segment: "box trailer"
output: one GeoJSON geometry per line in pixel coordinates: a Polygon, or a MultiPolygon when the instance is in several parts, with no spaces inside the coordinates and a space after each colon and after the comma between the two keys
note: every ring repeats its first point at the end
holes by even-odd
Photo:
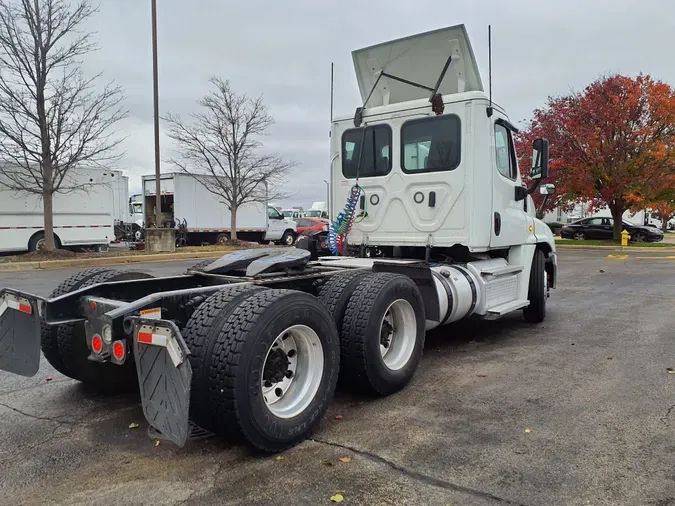
{"type": "MultiPolygon", "coordinates": [[[[225,243],[231,239],[231,214],[227,205],[222,202],[200,182],[190,175],[178,173],[162,174],[160,179],[161,203],[161,226],[168,228],[184,226],[187,236],[188,244],[197,245],[204,243],[212,244],[225,243]]],[[[295,242],[297,226],[295,222],[281,215],[278,210],[263,201],[242,205],[237,212],[237,239],[254,242],[272,242],[291,245],[295,242]]],[[[155,176],[143,176],[145,223],[149,226],[155,226],[156,188],[155,176]]]]}
{"type": "MultiPolygon", "coordinates": [[[[121,199],[126,198],[127,179],[118,171],[95,169],[73,169],[68,175],[69,180],[66,184],[83,188],[66,194],[56,193],[53,200],[53,215],[56,246],[60,248],[83,247],[92,247],[105,250],[115,238],[114,228],[116,219],[126,219],[128,206],[122,205],[121,199]]],[[[42,248],[45,244],[43,202],[39,195],[10,190],[0,184],[0,252],[36,251],[42,248]]]]}

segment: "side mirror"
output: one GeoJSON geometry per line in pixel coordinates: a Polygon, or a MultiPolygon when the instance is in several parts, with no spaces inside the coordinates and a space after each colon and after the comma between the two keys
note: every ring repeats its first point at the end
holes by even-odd
{"type": "Polygon", "coordinates": [[[539,191],[541,195],[551,195],[555,193],[556,188],[554,184],[544,184],[546,185],[542,185],[539,187],[539,191]]]}
{"type": "Polygon", "coordinates": [[[535,139],[533,143],[532,166],[530,172],[530,177],[534,180],[546,178],[548,174],[549,143],[547,139],[535,139]]]}

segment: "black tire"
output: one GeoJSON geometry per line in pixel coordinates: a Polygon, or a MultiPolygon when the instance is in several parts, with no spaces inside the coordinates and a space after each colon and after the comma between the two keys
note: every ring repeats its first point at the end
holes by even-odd
{"type": "MultiPolygon", "coordinates": [[[[69,376],[61,358],[58,346],[58,329],[54,326],[47,326],[44,322],[41,325],[41,336],[40,341],[43,354],[50,365],[60,373],[69,376]]],[[[79,289],[91,278],[103,272],[111,270],[108,268],[99,267],[81,271],[66,279],[50,294],[49,299],[54,298],[79,289]]]]}
{"type": "Polygon", "coordinates": [[[583,232],[575,232],[572,236],[573,239],[576,240],[585,240],[586,238],[585,233],[583,232]]]}
{"type": "Polygon", "coordinates": [[[359,283],[350,299],[345,312],[340,336],[341,352],[341,361],[340,382],[353,389],[381,395],[389,395],[405,387],[413,376],[419,364],[424,344],[426,325],[424,305],[420,291],[414,282],[406,276],[392,273],[376,273],[359,283]],[[400,299],[407,301],[412,307],[415,317],[415,326],[414,347],[405,365],[394,370],[388,367],[380,351],[380,334],[383,320],[390,305],[400,299]]]}
{"type": "MultiPolygon", "coordinates": [[[[57,333],[58,348],[64,369],[64,374],[97,390],[108,393],[114,393],[132,391],[137,388],[137,376],[135,364],[132,360],[127,360],[122,366],[110,363],[99,363],[88,360],[90,353],[86,340],[86,334],[83,322],[73,324],[65,324],[58,326],[57,333]]],[[[81,288],[99,283],[152,278],[153,276],[139,272],[124,272],[112,269],[107,269],[89,278],[78,287],[81,288]]]]}
{"type": "Polygon", "coordinates": [[[217,235],[215,244],[224,245],[229,243],[230,241],[230,235],[226,233],[222,233],[222,234],[217,235]]]}
{"type": "Polygon", "coordinates": [[[262,451],[277,452],[291,447],[308,437],[320,422],[333,396],[337,380],[340,360],[338,336],[332,317],[323,305],[315,297],[298,291],[273,289],[254,293],[240,303],[228,319],[218,336],[209,365],[209,399],[210,415],[215,431],[235,441],[245,441],[262,451]],[[304,325],[313,330],[322,346],[323,372],[315,395],[303,411],[291,418],[279,418],[268,408],[262,393],[263,368],[267,354],[277,337],[294,325],[304,325]]]}
{"type": "Polygon", "coordinates": [[[631,238],[631,242],[640,243],[640,242],[644,242],[646,241],[646,237],[644,233],[640,232],[636,232],[631,238]]]}
{"type": "Polygon", "coordinates": [[[372,273],[361,271],[349,272],[332,275],[325,284],[320,288],[318,298],[327,308],[334,318],[334,320],[339,334],[341,332],[344,315],[349,301],[354,291],[361,281],[368,277],[372,277],[372,273]]]}
{"type": "MultiPolygon", "coordinates": [[[[41,241],[45,241],[45,232],[41,231],[32,236],[28,244],[28,252],[36,252],[40,251],[39,245],[41,241]]],[[[54,234],[55,249],[61,249],[61,244],[60,240],[56,234],[54,234]]]]}
{"type": "Polygon", "coordinates": [[[238,305],[254,291],[264,289],[258,286],[239,286],[226,288],[212,295],[203,302],[192,315],[182,333],[185,341],[191,353],[189,358],[192,369],[191,399],[190,406],[192,418],[196,423],[205,428],[210,429],[214,427],[208,399],[209,375],[208,364],[218,337],[226,322],[238,305]]]}
{"type": "Polygon", "coordinates": [[[291,246],[295,243],[295,239],[296,235],[293,231],[289,230],[288,230],[286,231],[285,231],[282,237],[280,242],[282,245],[291,246]]]}
{"type": "Polygon", "coordinates": [[[214,260],[212,259],[206,259],[208,260],[203,260],[194,265],[190,268],[189,267],[188,271],[201,271],[208,266],[214,262],[214,260]]]}
{"type": "Polygon", "coordinates": [[[547,279],[545,269],[545,257],[543,251],[537,249],[533,257],[528,292],[529,306],[523,309],[524,318],[527,322],[534,323],[540,323],[545,319],[546,309],[547,289],[547,279]]]}

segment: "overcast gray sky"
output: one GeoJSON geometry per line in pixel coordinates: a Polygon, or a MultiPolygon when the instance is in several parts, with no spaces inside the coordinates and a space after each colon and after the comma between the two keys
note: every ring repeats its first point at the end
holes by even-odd
{"type": "MultiPolygon", "coordinates": [[[[266,146],[298,159],[299,165],[287,185],[297,196],[286,204],[308,205],[315,200],[324,200],[329,158],[328,133],[329,129],[330,63],[335,62],[335,114],[352,114],[360,100],[351,60],[351,50],[412,34],[461,23],[465,23],[487,88],[487,24],[493,25],[493,89],[495,101],[506,108],[515,123],[529,118],[533,109],[543,104],[549,95],[565,94],[571,88],[580,89],[602,73],[618,72],[634,75],[642,71],[675,86],[675,0],[588,0],[584,1],[518,0],[472,0],[450,2],[439,0],[308,1],[158,0],[158,18],[161,115],[171,112],[186,114],[196,109],[195,101],[209,90],[207,80],[211,74],[229,80],[236,91],[263,96],[277,122],[265,140],[266,146]]],[[[101,11],[86,28],[97,31],[101,50],[85,60],[86,73],[102,72],[125,87],[130,115],[122,126],[128,137],[122,168],[130,177],[133,189],[140,189],[140,175],[154,172],[150,0],[102,0],[101,11]]],[[[167,158],[171,153],[170,141],[162,136],[162,155],[167,158]]],[[[162,171],[172,171],[165,163],[162,171]]]]}

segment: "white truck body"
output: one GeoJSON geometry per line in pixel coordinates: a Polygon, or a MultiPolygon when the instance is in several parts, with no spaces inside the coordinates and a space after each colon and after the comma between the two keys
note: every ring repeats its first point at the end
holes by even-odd
{"type": "Polygon", "coordinates": [[[144,222],[145,218],[144,213],[144,199],[143,194],[135,194],[130,197],[129,202],[130,221],[131,221],[140,227],[144,227],[144,222]]]}
{"type": "MultiPolygon", "coordinates": [[[[231,235],[231,215],[229,208],[192,176],[180,173],[162,174],[160,179],[162,200],[162,214],[165,224],[173,224],[177,226],[184,221],[190,244],[202,242],[222,242],[223,237],[231,235]]],[[[257,202],[244,205],[237,210],[237,233],[239,239],[258,241],[280,241],[289,230],[295,237],[296,223],[289,219],[282,219],[277,210],[263,202],[257,202]]],[[[145,199],[144,208],[146,214],[144,223],[154,223],[155,201],[156,190],[154,174],[142,178],[145,199]]]]}
{"type": "MultiPolygon", "coordinates": [[[[127,184],[126,178],[118,171],[94,169],[73,169],[68,176],[71,180],[68,184],[89,185],[84,189],[65,194],[54,194],[53,207],[54,231],[58,245],[63,247],[90,246],[108,246],[114,239],[114,220],[124,219],[127,206],[121,204],[127,184]]],[[[0,185],[0,252],[15,252],[28,251],[30,244],[36,245],[40,237],[44,237],[44,220],[42,199],[38,195],[12,191],[0,185]]]]}
{"type": "MultiPolygon", "coordinates": [[[[356,114],[333,121],[331,139],[331,216],[338,216],[357,181],[361,189],[356,220],[347,238],[348,243],[375,251],[388,248],[392,251],[441,251],[459,247],[469,256],[486,259],[472,262],[463,267],[471,273],[472,280],[468,285],[461,275],[444,268],[453,281],[451,288],[457,302],[458,291],[470,294],[469,285],[478,290],[477,300],[444,322],[449,322],[472,313],[477,315],[500,314],[527,307],[530,273],[535,251],[540,248],[551,262],[555,262],[555,244],[549,227],[535,217],[536,213],[531,197],[516,199],[517,188],[523,188],[512,134],[515,130],[503,109],[490,101],[484,92],[479,71],[463,24],[354,51],[352,56],[364,105],[359,122],[356,114]],[[436,82],[449,55],[453,57],[438,90],[442,97],[442,113],[432,113],[429,91],[380,74],[381,72],[432,87],[436,82]],[[361,144],[365,145],[363,158],[359,157],[361,144]]],[[[439,280],[436,287],[442,300],[446,291],[439,280]]]]}

